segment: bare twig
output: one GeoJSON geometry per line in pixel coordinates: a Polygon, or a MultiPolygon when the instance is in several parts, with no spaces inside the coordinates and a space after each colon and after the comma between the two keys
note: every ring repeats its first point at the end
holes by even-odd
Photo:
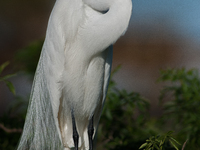
{"type": "Polygon", "coordinates": [[[6,132],[9,133],[18,133],[16,132],[21,133],[22,131],[22,129],[15,129],[17,128],[10,129],[4,126],[5,125],[0,123],[0,128],[6,132]]]}
{"type": "Polygon", "coordinates": [[[188,140],[188,138],[184,143],[182,149],[183,150],[184,150],[186,144],[188,140]]]}

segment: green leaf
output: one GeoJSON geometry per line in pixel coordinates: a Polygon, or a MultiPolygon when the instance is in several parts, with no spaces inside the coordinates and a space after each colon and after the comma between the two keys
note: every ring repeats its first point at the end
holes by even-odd
{"type": "Polygon", "coordinates": [[[3,77],[0,78],[0,81],[4,81],[14,76],[16,76],[16,74],[10,74],[8,75],[7,75],[3,77]]]}
{"type": "Polygon", "coordinates": [[[177,140],[172,137],[169,138],[179,145],[181,145],[177,140]]]}
{"type": "Polygon", "coordinates": [[[139,149],[145,148],[147,144],[148,143],[145,143],[141,145],[139,149]]]}
{"type": "Polygon", "coordinates": [[[15,89],[13,85],[10,81],[4,80],[4,81],[11,92],[15,95],[16,93],[15,89]]]}
{"type": "Polygon", "coordinates": [[[173,141],[169,139],[170,142],[176,150],[180,150],[178,148],[173,141]]]}
{"type": "Polygon", "coordinates": [[[112,79],[113,75],[121,69],[121,65],[119,65],[112,71],[111,76],[112,79]]]}
{"type": "Polygon", "coordinates": [[[155,143],[154,146],[155,146],[157,150],[161,150],[160,149],[155,143]]]}
{"type": "Polygon", "coordinates": [[[167,134],[168,136],[172,134],[174,131],[168,131],[167,134]]]}
{"type": "Polygon", "coordinates": [[[2,72],[5,68],[5,67],[9,65],[9,61],[8,61],[4,63],[0,66],[0,75],[2,72]]]}
{"type": "Polygon", "coordinates": [[[154,144],[150,143],[147,145],[147,149],[152,148],[150,147],[154,144]]]}
{"type": "Polygon", "coordinates": [[[161,140],[159,146],[161,147],[164,143],[165,139],[163,140],[161,140]]]}

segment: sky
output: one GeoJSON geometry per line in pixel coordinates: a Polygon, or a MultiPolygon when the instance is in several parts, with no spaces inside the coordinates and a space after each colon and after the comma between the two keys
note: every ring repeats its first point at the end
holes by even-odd
{"type": "Polygon", "coordinates": [[[133,11],[130,26],[134,24],[139,22],[154,23],[159,18],[167,18],[167,20],[174,24],[174,31],[191,38],[194,39],[195,42],[199,43],[200,41],[200,0],[133,0],[133,11]]]}

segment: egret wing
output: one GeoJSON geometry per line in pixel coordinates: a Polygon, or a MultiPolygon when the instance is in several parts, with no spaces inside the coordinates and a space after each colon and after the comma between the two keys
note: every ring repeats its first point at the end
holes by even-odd
{"type": "Polygon", "coordinates": [[[102,101],[101,103],[97,108],[94,115],[96,116],[94,120],[94,124],[95,130],[96,131],[98,126],[99,120],[100,119],[103,108],[105,101],[108,88],[109,81],[110,79],[111,69],[112,63],[113,51],[113,47],[112,45],[108,47],[105,51],[107,52],[107,56],[105,62],[105,66],[104,79],[104,83],[102,97],[102,101]]]}

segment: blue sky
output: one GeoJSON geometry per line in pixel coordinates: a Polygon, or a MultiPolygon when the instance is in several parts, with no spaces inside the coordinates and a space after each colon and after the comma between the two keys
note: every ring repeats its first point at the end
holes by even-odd
{"type": "Polygon", "coordinates": [[[195,41],[199,43],[200,41],[200,0],[133,0],[133,12],[131,21],[131,25],[132,25],[139,22],[147,22],[151,24],[156,23],[157,19],[155,18],[164,18],[171,22],[175,28],[173,30],[180,33],[181,35],[186,36],[191,38],[195,41]]]}

